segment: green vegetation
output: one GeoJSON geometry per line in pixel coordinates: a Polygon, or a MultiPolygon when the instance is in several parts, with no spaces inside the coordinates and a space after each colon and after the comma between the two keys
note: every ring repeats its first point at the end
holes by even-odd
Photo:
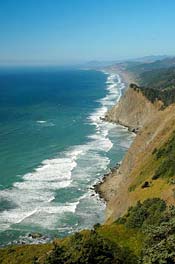
{"type": "Polygon", "coordinates": [[[45,262],[46,264],[67,263],[121,263],[125,264],[130,263],[138,264],[140,263],[147,264],[156,263],[154,264],[165,263],[170,264],[175,262],[175,208],[173,207],[168,208],[163,200],[156,198],[146,200],[142,203],[138,202],[136,206],[130,208],[127,214],[119,219],[111,225],[107,226],[97,226],[95,230],[78,233],[68,239],[62,244],[56,244],[54,249],[45,262]]]}
{"type": "Polygon", "coordinates": [[[159,178],[160,177],[169,179],[175,176],[175,131],[169,141],[165,143],[164,146],[157,150],[157,149],[154,150],[153,155],[154,155],[156,160],[160,161],[160,164],[153,177],[151,178],[154,179],[154,180],[159,178]]]}
{"type": "MultiPolygon", "coordinates": [[[[161,100],[164,104],[165,107],[175,102],[175,58],[168,58],[170,59],[166,59],[149,63],[128,63],[126,67],[126,70],[130,71],[133,75],[134,74],[136,79],[139,86],[137,86],[137,90],[140,90],[150,101],[154,103],[157,100],[161,100]]],[[[131,88],[133,87],[131,84],[131,88]]]]}
{"type": "Polygon", "coordinates": [[[162,200],[159,198],[152,198],[154,199],[149,199],[145,200],[142,204],[139,200],[136,205],[137,206],[131,207],[128,209],[128,213],[123,217],[118,219],[117,222],[118,223],[123,223],[126,227],[131,228],[143,228],[148,226],[149,225],[154,225],[159,223],[161,218],[163,214],[166,209],[166,203],[162,200]]]}
{"type": "Polygon", "coordinates": [[[115,222],[115,223],[108,225],[103,225],[98,229],[98,233],[102,236],[106,238],[117,245],[127,248],[131,251],[138,257],[140,256],[142,248],[143,244],[142,246],[144,236],[140,231],[132,228],[127,228],[124,224],[120,224],[115,222]]]}
{"type": "Polygon", "coordinates": [[[174,89],[175,87],[175,67],[170,67],[172,68],[164,69],[158,69],[146,72],[144,72],[141,74],[140,75],[140,84],[141,86],[150,87],[154,89],[162,90],[169,89],[174,89]]]}
{"type": "Polygon", "coordinates": [[[55,240],[51,245],[33,245],[13,246],[0,250],[0,263],[4,264],[8,263],[13,264],[79,264],[106,264],[110,263],[115,264],[155,264],[164,263],[170,264],[175,263],[175,207],[167,207],[165,201],[158,198],[146,199],[143,203],[139,202],[134,207],[130,207],[126,215],[120,218],[114,223],[110,225],[95,225],[93,230],[84,230],[62,240],[55,240]]]}
{"type": "Polygon", "coordinates": [[[101,236],[100,234],[93,230],[82,233],[77,233],[71,237],[66,242],[61,245],[59,244],[55,244],[55,247],[52,253],[48,257],[45,263],[48,264],[77,264],[93,264],[91,263],[98,264],[119,264],[136,263],[137,259],[131,251],[126,248],[122,248],[112,242],[108,239],[101,236]]]}
{"type": "Polygon", "coordinates": [[[146,230],[145,231],[145,239],[144,246],[142,252],[142,258],[143,264],[149,264],[153,263],[157,264],[162,263],[172,264],[175,263],[175,212],[175,208],[173,207],[168,210],[169,211],[164,214],[164,217],[159,225],[148,226],[146,230]]]}
{"type": "MultiPolygon", "coordinates": [[[[130,194],[134,193],[134,201],[138,201],[135,206],[130,207],[127,213],[112,224],[108,225],[104,225],[96,224],[93,230],[85,230],[63,239],[56,239],[52,244],[38,245],[31,245],[11,246],[0,250],[0,263],[5,264],[89,264],[158,264],[163,263],[171,264],[175,263],[175,207],[168,207],[164,200],[160,199],[162,190],[165,191],[166,186],[170,186],[170,184],[175,183],[175,131],[169,140],[163,146],[155,148],[147,161],[137,174],[129,189],[130,194]],[[158,198],[149,198],[155,196],[158,198]]],[[[161,100],[165,107],[175,102],[175,59],[165,59],[165,60],[149,63],[131,62],[127,64],[128,70],[136,75],[139,85],[131,84],[131,88],[142,93],[153,103],[157,100],[161,100]]]]}
{"type": "Polygon", "coordinates": [[[145,97],[153,103],[157,100],[161,100],[164,104],[165,107],[175,102],[175,88],[172,88],[172,89],[169,87],[166,89],[161,90],[143,86],[138,86],[134,84],[131,84],[130,87],[139,92],[139,91],[143,93],[145,97]]]}
{"type": "Polygon", "coordinates": [[[157,60],[153,62],[148,62],[144,63],[138,62],[133,62],[127,63],[125,67],[127,71],[131,71],[133,73],[137,76],[138,76],[144,72],[151,72],[155,70],[167,69],[175,66],[175,58],[164,58],[166,59],[158,60],[157,60]]]}
{"type": "Polygon", "coordinates": [[[135,229],[143,233],[144,237],[143,243],[142,250],[139,263],[148,264],[152,264],[152,263],[156,264],[163,263],[171,264],[175,263],[175,249],[174,251],[175,245],[175,207],[166,208],[167,207],[164,201],[158,198],[154,198],[152,199],[147,199],[142,203],[138,202],[136,206],[129,209],[127,214],[123,217],[118,219],[116,223],[123,223],[126,227],[135,229]]]}
{"type": "Polygon", "coordinates": [[[43,245],[25,245],[11,246],[4,248],[0,249],[0,263],[3,264],[32,264],[37,263],[38,260],[42,260],[51,249],[52,251],[53,245],[51,244],[45,244],[43,245]]]}

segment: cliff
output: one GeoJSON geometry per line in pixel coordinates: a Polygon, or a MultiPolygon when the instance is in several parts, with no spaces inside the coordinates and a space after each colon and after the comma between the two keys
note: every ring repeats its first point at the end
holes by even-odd
{"type": "Polygon", "coordinates": [[[119,169],[114,171],[99,187],[100,192],[107,202],[106,217],[107,223],[111,223],[126,212],[129,207],[135,205],[138,200],[143,201],[148,198],[159,197],[165,200],[169,204],[175,204],[174,193],[174,188],[173,184],[170,184],[170,179],[162,177],[155,179],[154,178],[155,173],[160,169],[164,158],[157,159],[154,153],[164,147],[171,138],[175,130],[175,105],[171,105],[164,110],[160,110],[161,102],[152,103],[143,95],[141,91],[129,88],[118,104],[115,106],[107,113],[106,118],[109,121],[115,122],[127,126],[132,129],[139,129],[139,132],[127,153],[119,169]]]}
{"type": "Polygon", "coordinates": [[[105,116],[105,120],[111,122],[118,123],[127,127],[131,130],[137,131],[144,126],[144,124],[148,122],[153,115],[155,115],[160,108],[161,106],[161,102],[156,102],[153,104],[143,95],[141,91],[133,89],[134,88],[129,88],[124,95],[118,104],[117,104],[108,111],[105,116]]]}

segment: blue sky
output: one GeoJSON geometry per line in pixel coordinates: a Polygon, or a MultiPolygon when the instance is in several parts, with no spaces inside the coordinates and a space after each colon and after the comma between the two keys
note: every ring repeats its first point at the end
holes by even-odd
{"type": "Polygon", "coordinates": [[[175,54],[175,0],[0,0],[0,62],[31,63],[56,63],[60,64],[67,63],[74,63],[91,60],[112,60],[136,57],[155,54],[175,54]]]}

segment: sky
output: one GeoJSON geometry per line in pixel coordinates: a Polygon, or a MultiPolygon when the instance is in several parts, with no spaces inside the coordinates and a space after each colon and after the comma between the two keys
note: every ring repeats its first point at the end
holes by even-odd
{"type": "Polygon", "coordinates": [[[0,0],[0,63],[22,63],[26,64],[31,63],[45,63],[68,64],[84,62],[94,60],[114,60],[131,58],[152,55],[175,55],[175,0],[0,0]]]}

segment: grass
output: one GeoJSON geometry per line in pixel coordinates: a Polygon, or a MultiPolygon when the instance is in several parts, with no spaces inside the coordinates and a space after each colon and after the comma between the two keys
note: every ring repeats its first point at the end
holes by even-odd
{"type": "MultiPolygon", "coordinates": [[[[42,245],[29,245],[11,246],[0,250],[0,264],[29,264],[38,263],[43,264],[45,259],[48,254],[53,248],[53,244],[46,244],[42,245]]],[[[103,237],[108,239],[115,244],[129,249],[137,256],[139,256],[141,251],[143,238],[143,234],[135,229],[128,229],[123,225],[115,223],[109,225],[103,225],[98,228],[96,232],[103,237]]],[[[66,246],[70,244],[71,237],[67,237],[60,240],[58,239],[53,243],[66,246]]],[[[90,232],[89,230],[84,230],[79,232],[85,236],[89,236],[90,232]]]]}
{"type": "Polygon", "coordinates": [[[134,192],[130,193],[131,200],[140,201],[138,200],[143,201],[149,198],[159,197],[160,198],[162,197],[162,193],[167,191],[168,192],[170,188],[170,186],[166,181],[162,179],[159,179],[153,182],[152,182],[150,187],[142,189],[141,185],[136,188],[134,192]]]}
{"type": "Polygon", "coordinates": [[[41,260],[40,263],[42,263],[42,258],[45,258],[46,254],[51,250],[52,250],[53,246],[52,244],[44,244],[40,245],[26,245],[14,246],[10,246],[6,248],[0,249],[0,263],[3,264],[32,264],[35,262],[33,261],[39,259],[41,260]]]}
{"type": "Polygon", "coordinates": [[[152,155],[149,155],[148,157],[138,170],[133,172],[133,180],[131,184],[128,189],[130,197],[134,200],[139,201],[137,200],[143,201],[148,198],[157,197],[162,197],[162,192],[169,191],[172,187],[173,181],[175,174],[175,133],[173,132],[169,140],[160,147],[153,150],[152,155]],[[142,187],[146,181],[149,183],[149,187],[143,189],[142,187]]]}
{"type": "Polygon", "coordinates": [[[98,229],[98,233],[102,235],[104,237],[117,244],[122,247],[126,247],[133,251],[136,256],[139,256],[141,251],[143,238],[143,234],[137,230],[135,229],[129,229],[127,228],[123,225],[115,223],[114,223],[110,225],[103,225],[98,229]]]}

